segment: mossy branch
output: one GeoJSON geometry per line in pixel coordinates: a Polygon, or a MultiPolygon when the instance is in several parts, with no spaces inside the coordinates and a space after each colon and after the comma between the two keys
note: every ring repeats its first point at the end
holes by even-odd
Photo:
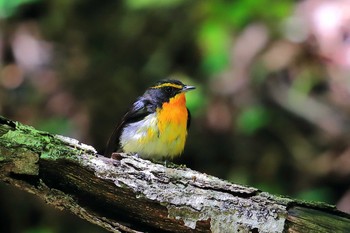
{"type": "Polygon", "coordinates": [[[48,203],[60,209],[67,209],[84,219],[113,232],[260,232],[345,232],[350,230],[350,216],[337,210],[333,207],[325,204],[301,202],[287,198],[274,196],[254,188],[241,186],[224,181],[218,178],[194,171],[187,168],[169,168],[138,158],[122,154],[116,159],[105,158],[97,154],[94,148],[80,143],[76,140],[39,131],[31,127],[0,117],[0,180],[32,193],[44,199],[48,203]]]}

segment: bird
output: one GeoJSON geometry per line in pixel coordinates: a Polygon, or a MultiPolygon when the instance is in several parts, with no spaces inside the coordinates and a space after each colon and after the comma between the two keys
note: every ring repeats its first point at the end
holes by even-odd
{"type": "Polygon", "coordinates": [[[121,121],[114,130],[107,143],[104,155],[109,158],[113,152],[119,152],[130,153],[142,158],[155,161],[161,161],[165,159],[172,159],[182,154],[184,149],[188,131],[191,121],[191,116],[190,112],[186,106],[186,100],[185,93],[195,89],[195,86],[186,85],[178,80],[167,79],[159,81],[145,91],[143,95],[139,96],[123,117],[121,121]]]}

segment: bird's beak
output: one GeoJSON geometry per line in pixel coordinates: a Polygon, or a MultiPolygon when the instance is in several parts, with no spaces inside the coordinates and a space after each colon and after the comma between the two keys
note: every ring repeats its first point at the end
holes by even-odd
{"type": "Polygon", "coordinates": [[[190,86],[186,85],[182,88],[182,92],[185,92],[196,89],[196,87],[194,86],[190,86]]]}

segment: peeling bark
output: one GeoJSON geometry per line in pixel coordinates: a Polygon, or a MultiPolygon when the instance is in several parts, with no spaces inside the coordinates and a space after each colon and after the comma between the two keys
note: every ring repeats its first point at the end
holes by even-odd
{"type": "Polygon", "coordinates": [[[345,232],[350,230],[350,220],[349,215],[338,211],[332,206],[324,204],[307,203],[286,198],[274,196],[254,188],[233,184],[215,177],[181,167],[171,168],[145,160],[124,154],[119,154],[117,159],[111,159],[100,156],[92,147],[80,143],[76,140],[39,131],[31,127],[0,117],[0,180],[41,197],[48,203],[60,209],[67,209],[82,218],[113,232],[277,232],[345,232]]]}

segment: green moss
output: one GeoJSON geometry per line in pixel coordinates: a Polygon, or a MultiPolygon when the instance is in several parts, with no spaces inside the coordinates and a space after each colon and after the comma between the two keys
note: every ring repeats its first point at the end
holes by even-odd
{"type": "Polygon", "coordinates": [[[13,162],[14,166],[12,170],[13,173],[18,174],[34,175],[38,175],[39,169],[39,168],[38,164],[39,158],[38,154],[37,154],[25,149],[23,149],[19,151],[16,151],[16,158],[14,158],[13,162]]]}
{"type": "Polygon", "coordinates": [[[41,158],[46,159],[50,159],[55,160],[60,158],[71,159],[77,159],[77,156],[81,154],[82,152],[87,153],[91,153],[94,151],[88,149],[84,149],[77,140],[73,140],[69,143],[67,138],[67,140],[63,140],[53,135],[46,132],[37,130],[30,126],[23,125],[20,123],[8,120],[2,117],[0,119],[0,132],[3,132],[0,135],[0,146],[1,146],[10,150],[12,149],[15,150],[18,148],[28,148],[32,151],[38,154],[41,158]]]}

